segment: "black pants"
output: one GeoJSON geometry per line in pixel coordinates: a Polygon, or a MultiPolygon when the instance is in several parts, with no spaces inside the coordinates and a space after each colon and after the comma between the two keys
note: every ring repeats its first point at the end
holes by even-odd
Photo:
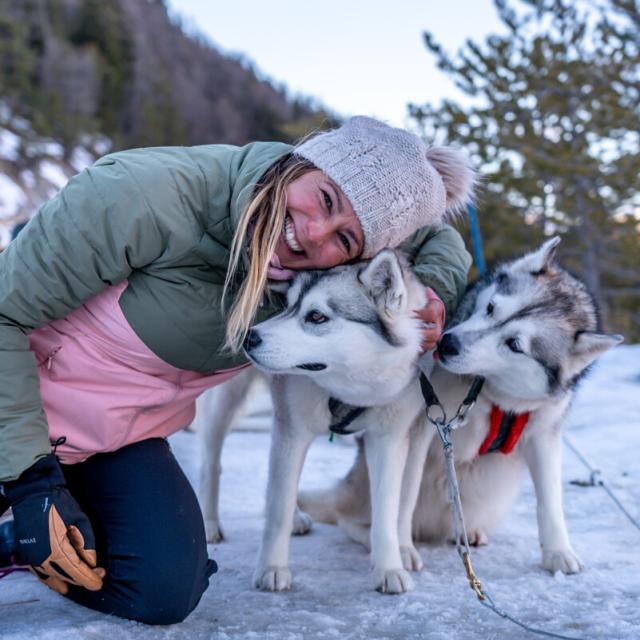
{"type": "Polygon", "coordinates": [[[150,624],[171,624],[183,621],[195,607],[208,586],[208,579],[217,569],[215,561],[208,559],[203,520],[194,491],[178,464],[165,440],[156,438],[133,444],[111,453],[98,454],[81,463],[62,467],[69,489],[91,521],[96,538],[98,562],[107,572],[103,588],[96,593],[71,585],[67,597],[79,604],[109,614],[150,624]]]}

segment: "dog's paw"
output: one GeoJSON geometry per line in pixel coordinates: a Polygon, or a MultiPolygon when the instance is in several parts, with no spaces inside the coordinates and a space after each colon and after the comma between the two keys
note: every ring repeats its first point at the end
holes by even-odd
{"type": "MultiPolygon", "coordinates": [[[[469,530],[468,533],[468,539],[469,545],[475,547],[487,545],[489,541],[488,535],[482,530],[469,530]]],[[[455,539],[451,537],[447,538],[447,542],[452,545],[455,545],[456,543],[455,539]]],[[[464,544],[464,537],[465,536],[461,535],[459,540],[460,544],[464,544]]]]}
{"type": "Polygon", "coordinates": [[[570,547],[565,549],[543,551],[543,555],[542,564],[544,568],[554,574],[559,571],[565,574],[572,574],[580,572],[584,567],[583,563],[574,551],[570,547]]]}
{"type": "Polygon", "coordinates": [[[260,567],[255,572],[253,578],[253,586],[264,591],[283,591],[291,589],[292,580],[292,576],[288,567],[260,567]]]}
{"type": "Polygon", "coordinates": [[[373,574],[374,580],[374,586],[377,591],[387,594],[398,594],[412,591],[415,587],[414,582],[410,574],[405,569],[391,569],[389,570],[374,570],[373,574]]]}
{"type": "Polygon", "coordinates": [[[293,520],[292,535],[305,535],[311,530],[313,522],[312,518],[307,514],[299,509],[296,509],[293,520]]]}
{"type": "Polygon", "coordinates": [[[400,552],[404,569],[408,571],[420,571],[424,566],[422,558],[416,547],[412,545],[410,546],[400,546],[400,552]]]}
{"type": "Polygon", "coordinates": [[[218,520],[205,520],[205,529],[206,539],[207,543],[217,543],[225,539],[224,534],[221,526],[218,520]]]}
{"type": "Polygon", "coordinates": [[[489,540],[488,536],[485,531],[481,530],[471,530],[468,534],[468,541],[471,546],[483,546],[488,544],[489,540]]]}

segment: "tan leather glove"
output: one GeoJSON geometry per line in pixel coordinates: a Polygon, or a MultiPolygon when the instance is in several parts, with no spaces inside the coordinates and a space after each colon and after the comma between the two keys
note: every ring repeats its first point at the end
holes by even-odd
{"type": "Polygon", "coordinates": [[[21,474],[17,480],[4,483],[0,488],[12,506],[18,557],[21,563],[29,565],[33,573],[45,584],[59,593],[66,594],[69,583],[94,591],[101,589],[106,570],[98,567],[94,535],[90,522],[76,501],[66,489],[64,477],[56,458],[51,454],[38,461],[21,474]]]}

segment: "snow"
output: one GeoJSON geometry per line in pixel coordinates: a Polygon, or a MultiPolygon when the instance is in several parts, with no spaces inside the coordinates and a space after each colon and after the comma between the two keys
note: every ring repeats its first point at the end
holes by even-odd
{"type": "Polygon", "coordinates": [[[0,158],[13,162],[17,160],[19,156],[19,149],[21,141],[20,137],[8,129],[0,129],[0,158]]]}
{"type": "MultiPolygon", "coordinates": [[[[26,574],[14,574],[0,581],[0,636],[4,640],[117,638],[121,640],[137,639],[304,640],[336,637],[343,640],[416,638],[427,640],[529,638],[535,637],[482,607],[469,588],[459,559],[451,546],[421,547],[426,569],[416,576],[416,591],[400,596],[381,595],[370,590],[367,553],[336,527],[316,524],[309,535],[292,539],[290,565],[295,579],[291,592],[274,594],[256,591],[250,584],[262,528],[262,511],[267,469],[269,433],[257,431],[237,431],[229,434],[223,454],[221,513],[227,541],[210,547],[210,553],[221,565],[199,605],[184,623],[167,627],[151,627],[86,610],[53,593],[26,574]],[[37,601],[10,605],[21,600],[37,601]]],[[[588,472],[569,450],[565,451],[564,505],[574,547],[585,562],[586,570],[575,576],[550,575],[540,568],[533,489],[528,479],[512,514],[487,546],[472,551],[476,574],[499,606],[529,625],[578,638],[628,640],[640,638],[640,553],[640,531],[634,528],[600,487],[584,488],[569,484],[572,479],[588,479],[588,472]]],[[[600,469],[612,489],[636,518],[640,517],[640,345],[619,347],[605,356],[581,386],[566,428],[572,442],[600,469]]],[[[341,442],[322,439],[312,445],[301,483],[303,487],[324,486],[343,475],[353,462],[354,448],[341,442]]],[[[170,438],[174,450],[194,485],[198,476],[198,437],[183,431],[170,438]]]]}
{"type": "Polygon", "coordinates": [[[57,190],[61,189],[68,181],[68,177],[65,173],[60,164],[49,160],[42,160],[39,164],[39,172],[40,176],[56,187],[57,190]]]}
{"type": "Polygon", "coordinates": [[[44,138],[42,138],[36,141],[30,142],[27,146],[26,155],[29,157],[41,157],[45,156],[59,160],[62,160],[64,153],[64,149],[62,145],[56,141],[44,138]]]}
{"type": "Polygon", "coordinates": [[[26,202],[26,197],[24,192],[16,182],[3,173],[0,173],[0,219],[13,217],[26,202]]]}
{"type": "Polygon", "coordinates": [[[24,170],[20,172],[20,178],[24,185],[29,189],[33,189],[36,185],[36,179],[33,172],[30,170],[24,170]]]}
{"type": "Polygon", "coordinates": [[[72,152],[70,162],[71,166],[76,172],[80,172],[93,163],[95,159],[92,154],[83,147],[75,147],[72,152]]]}

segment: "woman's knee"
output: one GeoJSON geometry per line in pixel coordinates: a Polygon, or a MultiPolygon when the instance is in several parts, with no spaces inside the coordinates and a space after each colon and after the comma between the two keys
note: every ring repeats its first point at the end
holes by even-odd
{"type": "Polygon", "coordinates": [[[217,569],[216,563],[208,558],[203,568],[202,563],[188,575],[183,571],[174,572],[175,565],[172,563],[171,571],[158,575],[148,576],[138,584],[139,594],[136,604],[136,620],[152,625],[166,625],[181,622],[194,610],[209,585],[209,578],[217,569]]]}
{"type": "Polygon", "coordinates": [[[216,563],[210,559],[187,568],[184,562],[174,562],[172,557],[171,569],[162,569],[147,563],[115,562],[110,568],[101,591],[93,592],[78,588],[70,589],[68,596],[77,603],[105,613],[151,625],[167,625],[182,622],[195,608],[209,585],[209,578],[217,569],[216,563]]]}

